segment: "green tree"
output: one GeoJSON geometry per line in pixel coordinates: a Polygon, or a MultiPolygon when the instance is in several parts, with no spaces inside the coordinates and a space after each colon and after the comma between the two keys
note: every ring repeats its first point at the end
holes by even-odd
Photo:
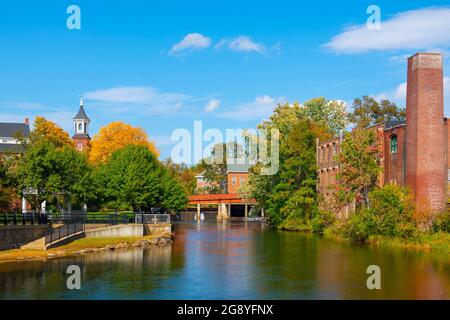
{"type": "Polygon", "coordinates": [[[196,176],[199,170],[197,166],[193,167],[188,167],[186,164],[182,163],[181,164],[175,163],[170,158],[163,161],[163,164],[168,171],[171,177],[177,179],[182,186],[186,195],[190,195],[194,194],[196,187],[196,176]]]}
{"type": "Polygon", "coordinates": [[[256,199],[259,204],[265,208],[272,224],[281,228],[291,225],[308,224],[317,209],[316,180],[316,137],[330,137],[330,133],[312,120],[305,116],[299,104],[286,104],[277,106],[269,120],[262,122],[258,127],[268,132],[272,129],[279,129],[279,170],[275,175],[267,176],[260,175],[260,170],[263,164],[259,163],[252,167],[248,183],[242,190],[242,195],[256,199]]]}
{"type": "Polygon", "coordinates": [[[104,201],[109,203],[112,207],[123,209],[131,209],[138,211],[160,206],[173,210],[179,210],[185,205],[187,200],[186,195],[182,186],[176,179],[172,177],[164,166],[157,160],[155,156],[146,146],[138,145],[128,145],[121,149],[113,152],[108,162],[104,165],[97,168],[96,179],[106,185],[103,189],[104,195],[104,201]]]}
{"type": "Polygon", "coordinates": [[[129,145],[114,152],[105,166],[100,169],[100,174],[105,175],[99,179],[106,182],[104,191],[105,197],[113,207],[123,209],[132,209],[136,211],[158,205],[160,201],[161,188],[159,175],[161,169],[156,158],[146,147],[137,145],[129,145]]]}
{"type": "Polygon", "coordinates": [[[329,130],[331,134],[336,135],[343,129],[347,126],[348,122],[346,108],[344,102],[335,100],[329,100],[323,97],[311,99],[305,102],[301,110],[304,115],[320,126],[329,130]]]}
{"type": "Polygon", "coordinates": [[[14,198],[15,189],[14,184],[11,180],[9,172],[10,170],[10,161],[8,161],[6,157],[0,157],[0,211],[6,211],[10,210],[11,203],[14,198]]]}
{"type": "Polygon", "coordinates": [[[182,184],[175,178],[171,176],[168,172],[165,172],[162,177],[163,185],[163,195],[161,204],[163,208],[166,208],[172,211],[176,212],[181,210],[186,207],[187,201],[187,196],[182,184]]]}
{"type": "Polygon", "coordinates": [[[338,161],[340,164],[340,169],[337,175],[337,200],[341,205],[349,203],[356,199],[357,204],[363,204],[370,207],[369,192],[375,188],[378,177],[382,170],[378,162],[378,148],[375,130],[369,130],[361,128],[355,128],[352,132],[346,133],[343,141],[340,146],[340,151],[338,155],[338,161]]]}
{"type": "Polygon", "coordinates": [[[19,193],[27,199],[36,212],[40,212],[42,202],[49,200],[56,196],[63,196],[67,201],[75,198],[84,199],[88,193],[85,189],[86,185],[86,178],[89,174],[89,169],[85,157],[70,146],[57,147],[53,141],[45,139],[37,139],[27,144],[25,154],[19,158],[15,173],[18,185],[19,193]]]}
{"type": "Polygon", "coordinates": [[[406,116],[405,109],[400,108],[394,103],[386,99],[382,99],[380,103],[376,101],[373,97],[367,96],[363,96],[362,98],[358,98],[354,99],[353,106],[353,110],[348,116],[350,122],[359,127],[363,128],[386,121],[397,121],[404,120],[405,116],[406,116]]]}

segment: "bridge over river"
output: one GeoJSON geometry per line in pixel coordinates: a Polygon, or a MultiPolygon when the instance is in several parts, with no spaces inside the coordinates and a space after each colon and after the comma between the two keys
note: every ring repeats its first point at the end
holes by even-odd
{"type": "Polygon", "coordinates": [[[264,209],[258,209],[255,199],[244,199],[238,194],[228,193],[230,194],[206,194],[189,196],[188,205],[195,206],[197,207],[196,220],[201,220],[202,214],[202,208],[212,210],[210,209],[217,210],[216,219],[220,221],[223,220],[243,220],[259,218],[264,219],[264,209]],[[232,219],[237,218],[239,219],[232,219]]]}

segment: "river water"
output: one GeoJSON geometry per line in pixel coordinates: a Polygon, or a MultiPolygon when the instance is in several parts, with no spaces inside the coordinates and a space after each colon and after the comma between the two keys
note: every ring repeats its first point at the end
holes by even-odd
{"type": "Polygon", "coordinates": [[[187,222],[178,223],[175,227],[175,240],[172,244],[156,247],[128,249],[55,259],[45,261],[4,263],[0,264],[0,299],[310,299],[450,299],[450,259],[448,255],[337,243],[309,234],[274,231],[259,223],[219,223],[206,221],[199,224],[187,222]],[[81,290],[68,290],[66,284],[67,277],[66,270],[69,265],[78,265],[81,270],[81,290]],[[381,290],[371,290],[367,288],[366,281],[369,276],[366,272],[369,265],[378,265],[381,270],[381,290]]]}

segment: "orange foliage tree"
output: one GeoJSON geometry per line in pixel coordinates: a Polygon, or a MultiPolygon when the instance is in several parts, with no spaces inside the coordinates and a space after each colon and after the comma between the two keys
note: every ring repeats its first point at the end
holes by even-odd
{"type": "Polygon", "coordinates": [[[31,134],[31,140],[34,141],[44,139],[52,142],[55,146],[60,147],[68,146],[74,148],[75,146],[69,134],[56,124],[55,123],[44,118],[37,116],[34,122],[34,128],[31,134]]]}
{"type": "Polygon", "coordinates": [[[113,122],[108,125],[101,128],[98,134],[96,134],[91,142],[91,148],[89,154],[90,161],[94,163],[102,163],[106,162],[112,153],[128,145],[143,145],[148,147],[148,148],[154,155],[159,156],[159,152],[153,142],[149,140],[146,132],[142,129],[131,126],[122,122],[113,122]]]}

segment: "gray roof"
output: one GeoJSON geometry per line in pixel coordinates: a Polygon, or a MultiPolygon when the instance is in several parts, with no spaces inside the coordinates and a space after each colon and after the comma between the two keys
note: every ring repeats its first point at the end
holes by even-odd
{"type": "Polygon", "coordinates": [[[248,173],[251,166],[250,164],[228,164],[227,167],[227,172],[244,173],[248,173]]]}
{"type": "Polygon", "coordinates": [[[14,138],[19,134],[20,134],[24,137],[28,137],[30,133],[30,129],[28,124],[22,123],[0,123],[0,137],[7,137],[14,138]]]}
{"type": "Polygon", "coordinates": [[[72,119],[81,120],[85,120],[90,121],[90,120],[86,114],[84,109],[83,105],[80,105],[80,108],[78,112],[74,118],[72,119]]]}
{"type": "Polygon", "coordinates": [[[25,151],[25,149],[23,145],[19,144],[1,144],[0,142],[0,153],[20,153],[24,151],[25,151]]]}
{"type": "Polygon", "coordinates": [[[406,121],[404,120],[386,120],[384,124],[384,129],[386,130],[397,126],[406,125],[406,121]]]}

